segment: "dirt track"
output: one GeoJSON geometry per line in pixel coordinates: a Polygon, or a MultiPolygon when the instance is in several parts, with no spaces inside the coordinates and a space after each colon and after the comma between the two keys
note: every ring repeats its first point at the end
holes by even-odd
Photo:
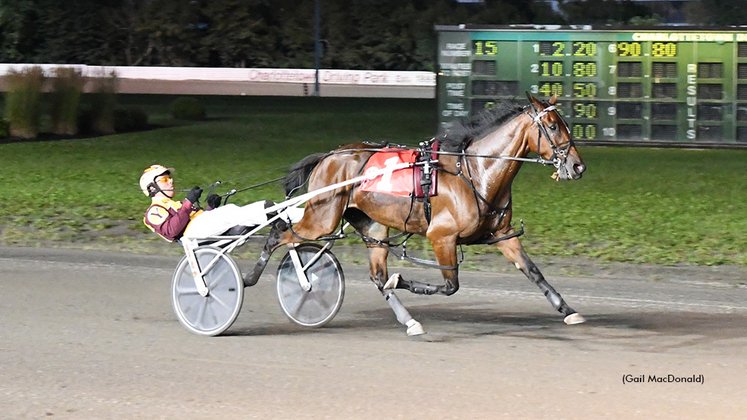
{"type": "MultiPolygon", "coordinates": [[[[258,286],[248,289],[244,309],[226,337],[204,338],[187,333],[172,313],[169,294],[170,275],[179,258],[88,251],[0,248],[0,320],[3,326],[0,336],[0,418],[130,419],[135,418],[308,419],[491,419],[495,418],[548,419],[648,418],[677,419],[742,419],[747,402],[747,303],[746,270],[717,268],[648,269],[644,267],[609,266],[601,270],[582,263],[573,277],[539,264],[548,279],[589,322],[578,326],[566,326],[535,287],[519,273],[462,272],[462,289],[452,297],[424,297],[398,292],[399,297],[430,333],[421,339],[407,338],[385,302],[368,280],[364,268],[343,261],[348,285],[343,309],[327,328],[307,331],[286,321],[274,297],[274,270],[268,269],[258,286]],[[704,384],[648,382],[649,376],[666,377],[703,378],[704,384]],[[643,383],[622,383],[626,375],[645,378],[643,383]]],[[[400,271],[409,278],[433,278],[434,272],[406,267],[400,271]]],[[[240,261],[243,270],[251,263],[240,261]]]]}

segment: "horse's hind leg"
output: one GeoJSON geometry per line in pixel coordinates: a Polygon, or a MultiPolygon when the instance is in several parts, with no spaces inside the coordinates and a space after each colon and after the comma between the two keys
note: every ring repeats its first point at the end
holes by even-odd
{"type": "Polygon", "coordinates": [[[255,285],[263,272],[273,252],[279,247],[285,244],[301,242],[306,239],[313,240],[325,235],[331,234],[337,227],[341,219],[345,204],[346,194],[338,193],[315,205],[308,203],[305,208],[304,217],[297,224],[290,226],[284,221],[280,219],[273,223],[267,240],[262,250],[258,261],[252,270],[245,275],[243,284],[247,287],[255,285]]]}
{"type": "Polygon", "coordinates": [[[527,255],[517,237],[496,243],[496,247],[511,261],[534,283],[540,288],[553,307],[565,316],[564,320],[566,324],[577,324],[585,322],[584,318],[574,310],[568,306],[561,296],[544,278],[542,274],[536,266],[527,255]]]}
{"type": "MultiPolygon", "coordinates": [[[[380,245],[367,243],[370,265],[370,279],[377,287],[387,301],[394,312],[398,322],[407,327],[407,335],[412,336],[421,335],[426,333],[421,324],[413,318],[392,290],[384,289],[384,285],[387,278],[387,262],[388,250],[380,245]]],[[[377,239],[385,239],[388,235],[388,227],[375,222],[363,213],[355,209],[350,209],[345,215],[346,219],[360,232],[369,237],[377,239]]]]}
{"type": "Polygon", "coordinates": [[[439,266],[454,267],[449,269],[441,269],[442,274],[444,281],[444,285],[435,285],[412,280],[407,280],[396,274],[391,277],[385,286],[388,290],[390,288],[405,289],[416,294],[426,295],[441,294],[449,296],[457,292],[459,288],[458,269],[458,264],[456,250],[456,242],[454,238],[450,237],[437,237],[434,235],[429,235],[439,266]]]}

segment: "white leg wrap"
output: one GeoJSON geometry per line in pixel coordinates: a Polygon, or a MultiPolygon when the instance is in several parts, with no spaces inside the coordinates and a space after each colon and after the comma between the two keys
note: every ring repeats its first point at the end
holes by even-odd
{"type": "Polygon", "coordinates": [[[399,300],[393,291],[388,290],[384,292],[384,296],[396,315],[397,321],[406,326],[407,328],[407,336],[413,336],[426,334],[426,332],[418,321],[414,320],[407,310],[399,300]]]}
{"type": "Polygon", "coordinates": [[[393,291],[387,291],[383,294],[385,298],[394,312],[398,322],[404,325],[412,319],[411,315],[409,313],[399,300],[393,291]]]}
{"type": "Polygon", "coordinates": [[[413,319],[411,319],[406,323],[407,329],[407,336],[414,336],[426,334],[426,332],[422,326],[419,322],[413,319]]]}
{"type": "Polygon", "coordinates": [[[399,282],[402,277],[399,273],[393,273],[384,285],[383,288],[385,290],[389,290],[396,289],[397,286],[399,282]]]}
{"type": "Polygon", "coordinates": [[[564,321],[567,325],[571,325],[580,324],[586,322],[585,318],[576,312],[565,317],[564,321]]]}

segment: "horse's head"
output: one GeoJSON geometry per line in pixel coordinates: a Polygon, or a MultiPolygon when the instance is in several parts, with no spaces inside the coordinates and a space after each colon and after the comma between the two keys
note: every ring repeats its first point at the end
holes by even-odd
{"type": "Polygon", "coordinates": [[[526,113],[531,117],[538,129],[536,142],[530,140],[529,145],[530,149],[542,158],[552,163],[557,169],[557,179],[580,179],[586,167],[571,138],[570,130],[566,122],[558,112],[555,106],[558,97],[554,94],[547,103],[542,102],[527,93],[527,97],[530,101],[530,106],[526,113]]]}

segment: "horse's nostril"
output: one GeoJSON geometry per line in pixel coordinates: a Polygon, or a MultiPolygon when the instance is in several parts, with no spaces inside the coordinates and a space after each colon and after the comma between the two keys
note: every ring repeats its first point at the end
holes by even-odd
{"type": "Polygon", "coordinates": [[[585,165],[581,164],[575,164],[574,167],[575,172],[578,174],[582,174],[585,170],[585,165]]]}

